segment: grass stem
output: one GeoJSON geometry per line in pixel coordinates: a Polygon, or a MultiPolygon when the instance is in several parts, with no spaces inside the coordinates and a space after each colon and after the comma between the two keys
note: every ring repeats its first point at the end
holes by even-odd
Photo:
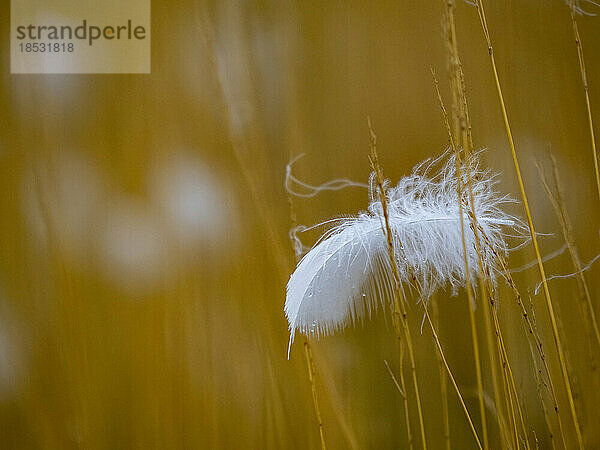
{"type": "Polygon", "coordinates": [[[438,99],[442,112],[449,142],[456,159],[456,166],[458,185],[459,211],[462,243],[465,269],[465,275],[468,307],[476,374],[478,397],[484,449],[489,449],[486,411],[484,401],[484,396],[480,355],[475,316],[475,306],[470,277],[470,271],[468,263],[468,255],[465,235],[464,216],[463,211],[462,160],[453,136],[448,116],[439,88],[439,83],[432,68],[432,74],[438,99]]]}
{"type": "MultiPolygon", "coordinates": [[[[553,181],[554,183],[554,193],[538,165],[543,186],[552,204],[554,210],[560,222],[561,228],[577,277],[577,283],[581,298],[584,299],[584,307],[582,313],[587,332],[590,336],[587,342],[591,344],[591,331],[593,331],[595,341],[600,347],[600,333],[588,285],[585,277],[582,263],[577,249],[575,245],[573,227],[569,219],[564,203],[556,161],[553,155],[551,155],[553,181]]],[[[589,357],[594,358],[593,351],[589,357]]]]}
{"type": "Polygon", "coordinates": [[[421,400],[418,382],[416,374],[416,366],[411,334],[407,318],[407,313],[404,296],[401,288],[400,279],[394,253],[393,240],[390,227],[387,207],[386,194],[384,187],[384,179],[382,170],[379,164],[376,148],[376,136],[372,128],[370,118],[368,118],[368,122],[370,134],[370,159],[371,165],[376,175],[376,179],[385,221],[385,230],[388,246],[388,251],[393,277],[395,283],[394,294],[394,314],[397,319],[395,322],[400,322],[403,330],[408,352],[412,380],[415,392],[422,444],[423,450],[426,450],[427,446],[421,400]]]}
{"type": "MultiPolygon", "coordinates": [[[[450,425],[448,404],[447,381],[447,377],[444,365],[438,351],[436,354],[438,363],[440,382],[440,387],[442,402],[442,414],[444,429],[444,441],[446,450],[451,450],[451,442],[450,425]]],[[[436,300],[432,298],[431,306],[432,305],[433,320],[435,327],[439,326],[439,308],[436,300]]]]}
{"type": "Polygon", "coordinates": [[[466,416],[475,440],[479,449],[482,450],[483,448],[480,441],[467,408],[451,370],[444,355],[443,350],[434,326],[432,322],[429,314],[427,308],[425,308],[425,315],[428,322],[430,326],[435,343],[445,368],[458,396],[460,402],[466,416]]]}
{"type": "Polygon", "coordinates": [[[581,450],[583,447],[583,440],[577,415],[569,376],[566,365],[566,361],[560,336],[556,317],[548,286],[544,268],[531,215],[522,177],[517,157],[511,129],[505,104],[490,36],[482,0],[476,0],[476,4],[481,24],[486,40],[496,88],[501,108],[502,114],[521,194],[522,199],[526,214],[533,246],[538,263],[538,267],[543,285],[544,295],[552,327],[553,336],[559,359],[563,381],[568,399],[571,414],[577,438],[578,446],[581,450]]]}
{"type": "Polygon", "coordinates": [[[576,14],[574,0],[568,0],[568,4],[570,11],[570,17],[576,45],[578,57],[580,72],[584,90],[586,106],[587,119],[590,135],[596,182],[599,198],[600,200],[600,175],[596,143],[591,105],[589,94],[589,88],[587,78],[587,74],[583,50],[581,39],[578,26],[576,19],[576,14]]]}
{"type": "Polygon", "coordinates": [[[322,450],[326,450],[326,445],[324,435],[323,422],[321,416],[315,381],[315,375],[314,360],[313,360],[311,347],[309,342],[305,340],[304,345],[309,377],[309,379],[311,386],[312,395],[316,418],[318,423],[320,440],[322,450]]]}

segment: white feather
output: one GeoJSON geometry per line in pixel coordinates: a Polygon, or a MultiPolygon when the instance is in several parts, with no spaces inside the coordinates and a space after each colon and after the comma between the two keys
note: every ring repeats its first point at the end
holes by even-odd
{"type": "MultiPolygon", "coordinates": [[[[384,231],[382,207],[371,176],[369,211],[360,213],[356,218],[342,219],[342,223],[328,231],[302,259],[288,281],[285,309],[290,331],[290,348],[297,330],[306,335],[317,337],[334,332],[369,315],[379,304],[386,305],[393,299],[394,286],[384,231]]],[[[452,155],[434,176],[429,173],[446,157],[443,155],[435,160],[428,160],[415,167],[411,175],[401,179],[397,186],[387,189],[387,201],[395,254],[401,283],[410,285],[415,279],[421,294],[425,300],[437,289],[449,284],[454,288],[465,285],[466,278],[458,198],[458,182],[455,159],[452,155]]],[[[471,177],[477,223],[488,238],[481,243],[484,262],[494,282],[497,270],[491,248],[502,255],[510,251],[505,239],[512,236],[523,238],[525,229],[521,221],[501,210],[505,203],[513,202],[506,196],[499,195],[492,189],[495,183],[489,171],[480,171],[477,155],[462,166],[463,210],[468,262],[471,280],[479,276],[475,239],[467,213],[470,209],[466,186],[468,173],[471,177]]]]}

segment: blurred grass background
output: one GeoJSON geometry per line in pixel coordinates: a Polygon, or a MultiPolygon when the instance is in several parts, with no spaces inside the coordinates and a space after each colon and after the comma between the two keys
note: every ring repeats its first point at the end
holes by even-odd
{"type": "MultiPolygon", "coordinates": [[[[8,2],[2,3],[0,105],[0,432],[3,448],[318,448],[320,444],[301,340],[293,347],[290,361],[286,360],[288,333],[283,310],[285,284],[295,262],[288,236],[290,214],[283,183],[286,163],[295,155],[306,154],[294,167],[295,176],[314,185],[340,176],[365,182],[369,174],[367,114],[373,119],[385,174],[395,181],[421,160],[441,153],[448,144],[429,68],[436,69],[446,101],[450,102],[441,2],[302,2],[168,2],[152,2],[152,75],[10,75],[8,2]]],[[[488,19],[536,228],[551,235],[540,240],[544,255],[563,246],[559,226],[533,163],[548,167],[548,149],[556,155],[582,261],[588,261],[598,253],[598,207],[583,95],[568,7],[561,0],[488,2],[488,19]]],[[[403,448],[406,441],[401,399],[382,361],[398,370],[397,345],[389,318],[380,313],[373,321],[314,343],[316,383],[329,448],[403,448]]],[[[467,3],[457,2],[456,22],[476,147],[486,147],[485,163],[500,174],[499,189],[519,196],[477,11],[467,3]]],[[[599,446],[597,350],[582,329],[574,279],[550,283],[559,313],[585,439],[590,449],[599,446]]],[[[478,421],[476,387],[464,291],[454,298],[449,291],[438,294],[441,342],[474,417],[478,421]]],[[[544,449],[549,445],[525,335],[510,291],[500,285],[500,314],[528,421],[544,449]]],[[[419,333],[422,310],[411,307],[427,431],[431,449],[443,446],[438,367],[429,330],[419,333]]],[[[336,215],[354,214],[368,205],[365,189],[350,188],[294,201],[298,222],[309,225],[336,215]]],[[[593,111],[600,111],[600,18],[584,16],[578,18],[585,52],[593,111]]],[[[448,392],[454,448],[472,448],[472,437],[453,391],[448,392]]],[[[558,372],[543,300],[532,295],[551,365],[558,372]]],[[[535,268],[516,275],[524,297],[539,280],[535,268]]],[[[574,271],[566,253],[547,264],[549,274],[574,271]]],[[[534,259],[528,248],[511,255],[511,266],[517,267],[534,259]]],[[[587,273],[594,301],[598,293],[598,266],[587,273]]]]}

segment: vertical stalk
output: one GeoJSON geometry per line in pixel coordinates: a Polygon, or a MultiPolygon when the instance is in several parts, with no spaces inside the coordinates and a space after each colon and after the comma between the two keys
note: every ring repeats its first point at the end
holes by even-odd
{"type": "MultiPolygon", "coordinates": [[[[316,371],[314,361],[312,354],[312,349],[308,340],[304,341],[305,354],[307,363],[307,367],[311,388],[313,405],[319,429],[319,433],[322,450],[326,450],[326,445],[324,435],[324,429],[315,382],[314,380],[316,371]]],[[[290,214],[291,225],[294,229],[297,225],[297,219],[295,210],[293,205],[293,201],[290,194],[286,190],[290,214]]],[[[301,255],[295,253],[296,263],[299,261],[301,255]]],[[[290,242],[295,252],[294,241],[290,242]]]]}
{"type": "Polygon", "coordinates": [[[318,423],[321,446],[321,450],[326,450],[326,445],[324,436],[323,423],[321,416],[316,388],[315,379],[315,374],[314,361],[312,355],[312,350],[308,341],[304,341],[304,345],[308,369],[309,379],[311,385],[311,389],[316,418],[318,423]]]}
{"type": "Polygon", "coordinates": [[[429,314],[427,308],[425,308],[425,315],[431,328],[433,337],[440,356],[455,390],[456,390],[459,400],[464,411],[475,440],[479,449],[482,450],[483,448],[474,426],[467,408],[454,377],[445,357],[437,334],[434,326],[432,322],[429,314]]]}
{"type": "MultiPolygon", "coordinates": [[[[529,337],[530,348],[535,347],[538,355],[542,363],[547,380],[553,408],[557,419],[560,435],[563,445],[565,444],[562,420],[559,411],[556,392],[553,381],[550,375],[550,371],[540,336],[535,325],[535,321],[529,315],[523,303],[521,295],[514,281],[504,258],[492,249],[494,256],[500,265],[504,276],[509,286],[514,292],[517,302],[521,310],[521,315],[525,322],[526,330],[529,337]]],[[[536,366],[535,355],[531,353],[536,366]]],[[[541,375],[541,371],[536,370],[536,374],[541,375]]],[[[487,238],[485,234],[482,234],[483,238],[487,238]]],[[[532,308],[532,316],[535,317],[532,308]]],[[[543,398],[540,399],[544,405],[543,398]]]]}
{"type": "Polygon", "coordinates": [[[477,388],[480,414],[481,424],[483,432],[483,445],[486,450],[489,448],[486,413],[484,401],[484,396],[481,365],[474,306],[474,298],[470,278],[470,270],[468,262],[468,256],[465,233],[463,206],[463,190],[462,161],[453,137],[447,112],[440,93],[438,81],[432,69],[432,74],[436,91],[443,116],[449,142],[455,156],[457,177],[458,181],[458,199],[461,233],[465,270],[465,275],[470,326],[471,330],[473,350],[476,372],[477,388]]]}
{"type": "Polygon", "coordinates": [[[405,355],[404,345],[401,338],[401,335],[398,335],[400,350],[400,380],[402,391],[404,392],[403,401],[404,408],[405,412],[405,419],[407,430],[407,437],[409,446],[409,450],[413,450],[413,436],[410,423],[408,400],[405,381],[404,372],[404,353],[405,355]]]}
{"type": "MultiPolygon", "coordinates": [[[[530,446],[527,434],[527,428],[526,428],[521,407],[519,402],[517,390],[505,345],[500,329],[499,319],[498,318],[496,309],[492,307],[492,313],[500,347],[500,353],[503,360],[503,366],[507,376],[509,392],[514,398],[514,402],[516,405],[519,421],[527,450],[530,450],[530,446]]],[[[490,292],[490,298],[492,295],[490,292]]]]}
{"type": "MultiPolygon", "coordinates": [[[[442,359],[439,353],[436,353],[439,368],[440,386],[442,401],[442,413],[444,429],[444,441],[446,450],[451,450],[450,429],[447,387],[447,377],[442,359]]],[[[435,326],[439,326],[439,308],[435,299],[432,299],[432,305],[433,321],[435,326]]]]}
{"type": "Polygon", "coordinates": [[[595,342],[600,346],[600,332],[592,302],[589,288],[584,273],[582,264],[575,244],[573,228],[566,211],[562,194],[556,161],[553,155],[551,155],[553,179],[555,190],[554,194],[549,184],[538,167],[544,188],[550,200],[561,225],[561,229],[572,261],[577,275],[577,283],[582,298],[585,299],[583,315],[585,325],[589,335],[589,341],[591,341],[591,330],[593,330],[595,342]]]}
{"type": "MultiPolygon", "coordinates": [[[[450,80],[454,103],[453,107],[454,115],[453,120],[456,134],[460,129],[460,143],[465,153],[465,160],[469,160],[473,148],[472,131],[466,95],[464,76],[459,56],[454,17],[455,0],[449,0],[445,2],[446,12],[446,21],[447,45],[450,58],[450,80]]],[[[491,371],[494,399],[498,416],[498,425],[501,437],[500,441],[502,448],[506,447],[508,434],[502,416],[500,389],[498,379],[494,340],[490,316],[488,309],[487,291],[484,280],[480,276],[479,286],[484,306],[483,310],[486,339],[491,371]]],[[[472,186],[470,174],[467,172],[467,185],[471,210],[471,219],[475,236],[479,273],[484,274],[484,268],[479,237],[477,231],[477,222],[474,207],[472,186]]],[[[487,440],[484,433],[484,443],[487,447],[487,440]]]]}
{"type": "Polygon", "coordinates": [[[494,54],[482,0],[476,0],[476,5],[487,45],[495,83],[510,148],[528,223],[533,246],[538,263],[538,268],[543,285],[544,295],[552,327],[553,336],[560,363],[562,377],[566,393],[568,398],[570,410],[576,434],[579,449],[583,449],[583,439],[575,408],[574,400],[569,376],[566,365],[566,361],[560,336],[556,317],[548,286],[544,267],[541,256],[525,190],[517,157],[514,142],[501,87],[494,54]]]}
{"type": "Polygon", "coordinates": [[[570,11],[571,22],[577,50],[580,72],[584,90],[586,106],[587,118],[590,135],[596,182],[599,198],[600,200],[600,176],[598,160],[594,127],[589,94],[589,89],[587,79],[587,74],[582,45],[578,25],[576,20],[576,16],[574,0],[568,0],[568,4],[570,11]]]}
{"type": "Polygon", "coordinates": [[[406,393],[406,389],[403,371],[404,350],[402,341],[401,340],[401,335],[398,335],[400,348],[400,369],[399,373],[400,377],[400,382],[399,384],[391,369],[386,359],[384,362],[389,373],[403,399],[403,402],[405,414],[405,421],[407,433],[407,437],[409,449],[412,450],[413,448],[413,439],[411,429],[409,414],[408,401],[406,393]]]}
{"type": "Polygon", "coordinates": [[[416,374],[416,367],[411,334],[407,318],[407,313],[404,296],[401,288],[400,279],[394,255],[393,240],[389,223],[389,218],[387,208],[386,194],[383,187],[384,181],[382,170],[379,164],[376,149],[376,136],[372,128],[370,119],[369,117],[368,122],[370,134],[370,160],[372,168],[376,174],[376,178],[385,221],[385,230],[388,246],[388,252],[395,286],[394,293],[394,309],[395,323],[400,322],[403,331],[407,346],[412,379],[415,392],[422,443],[423,450],[427,449],[424,423],[418,382],[416,374]]]}

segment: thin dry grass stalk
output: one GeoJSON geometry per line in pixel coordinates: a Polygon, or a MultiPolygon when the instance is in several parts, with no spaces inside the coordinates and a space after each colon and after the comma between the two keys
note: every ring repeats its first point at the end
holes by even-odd
{"type": "Polygon", "coordinates": [[[371,124],[370,118],[368,118],[368,123],[370,135],[370,163],[375,174],[385,222],[385,230],[388,246],[388,250],[394,283],[394,320],[395,326],[398,330],[401,324],[408,351],[411,373],[416,399],[423,450],[427,448],[425,431],[420,392],[416,372],[416,367],[411,334],[407,318],[407,313],[404,295],[401,288],[401,284],[393,248],[393,240],[388,215],[386,193],[384,189],[384,179],[381,167],[379,163],[376,148],[377,139],[371,124]]]}
{"type": "Polygon", "coordinates": [[[320,440],[322,450],[326,450],[326,445],[324,436],[323,421],[322,421],[318,398],[315,381],[315,369],[314,362],[310,345],[308,341],[304,341],[304,346],[306,357],[308,369],[309,379],[311,386],[312,395],[316,418],[318,423],[320,440]]]}
{"type": "MultiPolygon", "coordinates": [[[[451,450],[451,442],[450,425],[448,404],[447,381],[447,376],[443,362],[438,351],[436,354],[438,365],[440,381],[440,391],[442,399],[442,414],[444,430],[444,441],[446,450],[451,450]]],[[[439,308],[436,299],[432,299],[431,303],[432,307],[433,321],[435,326],[439,326],[439,308]]]]}
{"type": "Polygon", "coordinates": [[[405,382],[402,367],[403,369],[404,349],[403,344],[400,339],[400,362],[401,362],[399,375],[400,377],[400,382],[399,384],[391,369],[386,359],[384,362],[390,375],[402,397],[405,415],[405,421],[407,433],[407,437],[409,449],[412,450],[413,448],[413,440],[410,422],[408,400],[406,392],[405,382]]]}
{"type": "MultiPolygon", "coordinates": [[[[459,55],[454,18],[454,11],[455,5],[453,0],[445,2],[445,19],[444,24],[446,33],[449,58],[450,83],[453,99],[453,122],[456,136],[460,136],[460,146],[464,149],[467,161],[473,149],[472,130],[467,102],[465,82],[459,55]]],[[[487,307],[483,306],[486,340],[490,362],[495,403],[498,414],[502,415],[500,392],[498,380],[497,367],[490,316],[487,307]]],[[[477,230],[477,223],[474,208],[474,201],[471,177],[467,173],[467,185],[473,220],[475,225],[472,229],[477,230]]],[[[478,256],[478,265],[480,273],[483,273],[483,259],[479,237],[475,230],[476,249],[478,256]]],[[[501,437],[501,443],[504,449],[507,442],[506,437],[508,433],[505,427],[505,421],[499,417],[498,423],[501,437]]],[[[484,278],[479,278],[479,285],[484,305],[488,305],[486,284],[484,278]]],[[[484,431],[484,445],[488,445],[487,429],[485,421],[482,419],[484,431]]],[[[480,410],[483,396],[479,390],[480,410]]]]}
{"type": "MultiPolygon", "coordinates": [[[[497,331],[498,340],[500,347],[500,353],[504,370],[505,370],[507,379],[509,383],[509,393],[512,397],[516,406],[519,419],[519,423],[523,436],[523,440],[527,449],[529,450],[530,446],[527,434],[527,428],[523,416],[511,366],[509,360],[504,340],[500,331],[500,326],[495,306],[492,310],[495,327],[497,331]]],[[[489,297],[493,298],[493,293],[491,292],[489,297]]]]}
{"type": "MultiPolygon", "coordinates": [[[[413,436],[410,423],[409,408],[408,401],[408,397],[404,394],[403,401],[403,405],[405,413],[405,420],[407,432],[407,438],[410,450],[414,449],[413,448],[413,436]]],[[[399,344],[400,378],[401,387],[403,392],[406,393],[406,385],[404,375],[404,358],[405,354],[404,345],[400,335],[398,338],[399,344]]]]}
{"type": "Polygon", "coordinates": [[[384,358],[384,363],[389,374],[402,397],[405,398],[406,396],[403,390],[397,380],[388,362],[384,358]]]}
{"type": "MultiPolygon", "coordinates": [[[[506,261],[504,257],[496,252],[494,254],[500,266],[506,281],[514,294],[521,311],[521,316],[523,319],[531,349],[536,348],[535,352],[542,362],[545,376],[548,382],[542,381],[545,387],[549,389],[553,408],[559,428],[560,436],[564,444],[564,434],[562,420],[559,411],[557,396],[540,335],[535,325],[533,304],[531,310],[531,315],[527,310],[522,300],[521,295],[509,269],[506,261]]],[[[532,354],[534,365],[537,365],[536,361],[535,354],[532,354]]],[[[536,370],[536,376],[541,376],[541,371],[536,370]]],[[[542,404],[545,409],[545,404],[541,398],[542,404]]]]}
{"type": "MultiPolygon", "coordinates": [[[[403,327],[405,331],[405,336],[410,344],[410,332],[408,328],[407,316],[405,307],[403,303],[404,299],[401,287],[394,250],[394,244],[391,232],[387,210],[387,206],[386,193],[384,189],[384,177],[378,159],[376,148],[376,137],[373,131],[369,119],[369,127],[371,136],[370,155],[371,166],[374,172],[382,207],[391,268],[395,283],[394,295],[395,299],[395,314],[397,321],[402,320],[403,327]]],[[[482,445],[467,408],[459,388],[445,357],[438,335],[429,315],[427,308],[425,306],[425,315],[431,328],[433,337],[440,356],[459,398],[475,440],[479,448],[483,449],[482,445]]],[[[416,383],[416,373],[414,363],[414,355],[411,354],[411,346],[409,345],[409,354],[412,360],[411,368],[416,391],[419,387],[416,383]]],[[[417,390],[418,409],[420,406],[420,402],[417,390]]],[[[421,414],[419,419],[422,420],[421,414]]]]}
{"type": "Polygon", "coordinates": [[[578,26],[576,19],[576,8],[574,0],[568,0],[568,4],[570,11],[570,17],[576,45],[578,57],[580,73],[582,80],[584,90],[586,106],[587,117],[594,163],[595,175],[599,199],[600,199],[600,176],[596,143],[591,105],[589,94],[589,88],[587,78],[587,74],[583,50],[581,39],[578,26]]]}
{"type": "Polygon", "coordinates": [[[481,364],[476,322],[475,319],[475,306],[470,277],[467,248],[465,236],[465,229],[462,197],[463,199],[462,172],[461,170],[462,162],[459,151],[456,146],[447,113],[439,88],[439,83],[432,68],[432,74],[436,91],[443,116],[449,142],[453,152],[456,157],[456,167],[458,183],[458,189],[460,225],[465,267],[467,298],[470,324],[475,365],[480,415],[483,433],[483,445],[485,449],[489,449],[486,412],[484,401],[484,396],[481,364]]]}
{"type": "MultiPolygon", "coordinates": [[[[588,337],[587,341],[591,346],[593,339],[600,346],[600,333],[593,305],[589,288],[585,277],[583,267],[574,239],[574,234],[573,227],[569,219],[565,206],[555,157],[551,153],[552,171],[554,189],[552,189],[539,166],[538,167],[543,186],[556,214],[561,226],[561,230],[575,270],[578,290],[580,294],[584,323],[588,337]],[[592,330],[594,336],[592,339],[592,330]]],[[[591,360],[595,362],[594,352],[590,351],[591,360]]]]}
{"type": "Polygon", "coordinates": [[[358,439],[352,426],[348,421],[344,413],[344,402],[342,398],[342,394],[338,391],[334,378],[328,370],[328,365],[326,365],[319,361],[319,354],[317,353],[316,357],[312,357],[315,362],[315,368],[318,362],[320,362],[318,374],[323,384],[323,392],[327,393],[327,398],[332,409],[339,424],[341,431],[347,442],[347,448],[354,450],[361,448],[359,444],[358,439]]]}
{"type": "MultiPolygon", "coordinates": [[[[497,354],[498,349],[497,336],[492,328],[492,321],[490,313],[490,307],[492,307],[488,294],[489,290],[489,280],[487,280],[481,241],[478,230],[479,228],[474,203],[474,198],[471,175],[467,174],[467,184],[469,196],[470,210],[467,212],[470,220],[470,226],[473,231],[475,238],[475,249],[476,249],[479,273],[483,275],[479,277],[479,285],[482,303],[487,346],[494,397],[494,401],[498,417],[498,425],[500,432],[502,449],[508,447],[508,437],[509,433],[506,427],[506,420],[503,418],[501,389],[499,380],[497,354]]],[[[504,403],[506,406],[506,413],[509,414],[509,408],[508,401],[505,396],[504,403]]],[[[466,153],[464,157],[469,158],[469,153],[466,153]]]]}
{"type": "MultiPolygon", "coordinates": [[[[487,273],[488,286],[490,302],[490,310],[492,314],[494,327],[503,373],[503,386],[510,413],[509,419],[512,426],[513,432],[514,444],[518,447],[519,438],[517,428],[520,424],[523,433],[523,440],[527,449],[531,448],[530,447],[527,435],[527,428],[524,421],[522,412],[510,363],[504,342],[497,313],[495,294],[494,290],[489,282],[491,275],[487,273]],[[517,424],[515,413],[515,404],[519,419],[519,424],[517,424]]],[[[489,244],[489,240],[485,232],[482,227],[478,225],[478,231],[485,242],[489,244]]],[[[497,255],[496,249],[491,248],[492,254],[497,255]]],[[[489,271],[488,266],[485,271],[489,271]]]]}
{"type": "Polygon", "coordinates": [[[478,436],[463,398],[461,394],[455,379],[445,357],[437,334],[434,326],[432,322],[429,314],[427,308],[425,308],[425,312],[426,318],[431,328],[435,343],[441,358],[451,381],[457,393],[459,400],[467,418],[470,427],[479,449],[483,449],[480,440],[478,436]]]}
{"type": "MultiPolygon", "coordinates": [[[[313,405],[318,425],[320,441],[322,450],[326,450],[326,445],[324,435],[324,427],[320,409],[318,396],[314,379],[316,370],[312,353],[312,349],[307,339],[305,339],[304,344],[309,380],[311,387],[313,405]]],[[[286,192],[290,214],[291,228],[293,229],[297,227],[297,217],[291,194],[287,190],[286,192]]],[[[296,251],[294,239],[291,239],[291,244],[295,254],[296,264],[299,260],[301,255],[296,251]]]]}
{"type": "Polygon", "coordinates": [[[567,369],[566,360],[558,328],[557,320],[550,294],[535,230],[533,224],[515,147],[509,120],[499,77],[489,30],[482,0],[477,0],[476,5],[480,20],[480,23],[486,40],[496,88],[501,108],[503,119],[522,198],[523,203],[529,227],[532,243],[538,263],[538,267],[542,281],[546,303],[552,327],[554,341],[559,359],[565,390],[568,398],[570,410],[577,438],[579,448],[583,449],[583,439],[579,423],[576,412],[569,374],[567,369]]]}
{"type": "MultiPolygon", "coordinates": [[[[552,428],[551,421],[544,399],[543,392],[548,389],[548,385],[544,380],[542,376],[542,372],[538,365],[534,349],[535,345],[530,338],[528,339],[530,351],[534,365],[534,369],[536,378],[538,395],[540,398],[543,408],[545,421],[547,425],[552,448],[555,449],[556,445],[552,428]]],[[[527,318],[533,327],[530,331],[530,334],[540,337],[537,328],[535,310],[531,296],[530,295],[529,300],[531,315],[531,320],[528,315],[527,318]]],[[[553,399],[554,410],[558,421],[562,447],[566,448],[562,426],[558,412],[558,407],[556,406],[555,399],[553,399]]],[[[522,304],[522,303],[519,296],[519,303],[522,304]]],[[[555,395],[553,390],[551,395],[555,395]]]]}
{"type": "Polygon", "coordinates": [[[466,148],[468,152],[473,149],[470,118],[467,103],[464,76],[458,50],[458,44],[456,35],[455,18],[455,0],[442,0],[445,8],[444,12],[443,25],[446,36],[446,43],[448,54],[449,77],[452,96],[452,115],[453,135],[458,143],[458,148],[466,148]]]}

